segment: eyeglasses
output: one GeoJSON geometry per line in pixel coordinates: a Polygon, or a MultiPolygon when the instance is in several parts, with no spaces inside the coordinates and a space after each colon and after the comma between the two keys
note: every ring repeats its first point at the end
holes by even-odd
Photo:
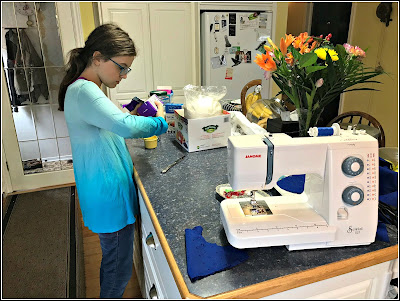
{"type": "Polygon", "coordinates": [[[131,70],[132,69],[128,67],[124,67],[119,64],[110,58],[109,58],[112,62],[116,64],[120,69],[120,75],[122,76],[128,74],[131,70]]]}

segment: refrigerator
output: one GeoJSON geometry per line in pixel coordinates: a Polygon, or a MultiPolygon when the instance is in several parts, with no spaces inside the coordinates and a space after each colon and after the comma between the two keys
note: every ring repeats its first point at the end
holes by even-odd
{"type": "Polygon", "coordinates": [[[261,54],[265,44],[268,45],[267,38],[273,39],[272,35],[273,25],[273,15],[272,11],[257,12],[223,11],[201,12],[201,80],[202,86],[227,86],[227,92],[223,100],[233,100],[240,99],[241,91],[246,84],[252,80],[257,79],[262,79],[262,86],[261,95],[265,98],[273,97],[270,93],[271,80],[264,80],[264,71],[254,61],[256,54],[261,54]]]}

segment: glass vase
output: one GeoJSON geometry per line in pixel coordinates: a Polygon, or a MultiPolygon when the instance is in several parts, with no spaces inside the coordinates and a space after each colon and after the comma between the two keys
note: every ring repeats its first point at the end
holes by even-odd
{"type": "Polygon", "coordinates": [[[318,110],[314,110],[310,112],[310,117],[309,115],[309,111],[308,109],[300,108],[296,108],[297,114],[298,114],[299,130],[299,137],[307,137],[309,136],[308,131],[310,127],[314,127],[317,126],[318,121],[323,110],[323,109],[318,110]]]}

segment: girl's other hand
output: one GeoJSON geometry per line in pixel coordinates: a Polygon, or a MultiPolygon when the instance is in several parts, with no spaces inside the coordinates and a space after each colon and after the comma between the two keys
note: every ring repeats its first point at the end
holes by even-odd
{"type": "Polygon", "coordinates": [[[156,114],[156,117],[161,117],[165,119],[165,112],[163,104],[159,101],[157,100],[156,99],[154,103],[156,104],[158,110],[156,114]]]}

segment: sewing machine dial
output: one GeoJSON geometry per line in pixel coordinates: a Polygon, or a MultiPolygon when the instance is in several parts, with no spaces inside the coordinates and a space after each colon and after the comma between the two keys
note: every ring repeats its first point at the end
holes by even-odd
{"type": "Polygon", "coordinates": [[[364,165],[363,161],[359,158],[358,157],[350,156],[345,159],[342,164],[342,170],[345,175],[353,177],[358,175],[361,174],[364,169],[364,165]]]}
{"type": "Polygon", "coordinates": [[[348,204],[354,206],[359,205],[364,199],[364,193],[362,189],[358,187],[354,186],[349,186],[343,191],[342,196],[343,201],[348,204]]]}

